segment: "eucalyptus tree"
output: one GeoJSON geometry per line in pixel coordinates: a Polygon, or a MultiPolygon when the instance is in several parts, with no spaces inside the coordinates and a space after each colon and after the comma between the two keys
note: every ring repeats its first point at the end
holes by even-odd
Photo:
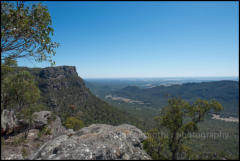
{"type": "Polygon", "coordinates": [[[30,57],[39,62],[45,61],[49,61],[51,64],[55,64],[51,57],[55,55],[55,49],[60,45],[52,40],[50,36],[54,34],[54,30],[51,26],[52,22],[50,14],[46,6],[41,5],[41,3],[37,4],[30,5],[26,5],[23,1],[19,2],[12,2],[2,1],[1,4],[1,59],[3,62],[6,58],[15,59],[26,57],[30,57]]]}
{"type": "Polygon", "coordinates": [[[145,147],[150,154],[156,159],[169,159],[176,160],[178,159],[177,155],[182,152],[190,151],[190,148],[185,145],[185,143],[189,138],[189,134],[193,132],[197,132],[199,129],[197,125],[204,120],[206,114],[212,110],[215,111],[219,111],[223,109],[222,105],[215,100],[210,100],[210,101],[198,99],[193,103],[191,104],[181,99],[173,98],[168,100],[168,105],[161,110],[160,116],[157,116],[155,119],[157,127],[149,132],[149,138],[145,143],[145,147]]]}

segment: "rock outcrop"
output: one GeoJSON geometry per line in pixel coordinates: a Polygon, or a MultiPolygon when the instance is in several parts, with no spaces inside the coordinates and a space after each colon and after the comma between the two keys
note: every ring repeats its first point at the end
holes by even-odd
{"type": "MultiPolygon", "coordinates": [[[[22,151],[24,148],[27,153],[28,159],[39,159],[43,160],[48,159],[65,159],[69,160],[73,159],[86,160],[112,160],[110,159],[136,160],[151,159],[149,155],[143,150],[142,143],[146,138],[145,134],[140,130],[134,126],[126,124],[123,124],[118,126],[114,126],[103,124],[93,124],[80,130],[75,132],[71,129],[67,130],[62,125],[60,118],[49,111],[34,112],[33,125],[25,141],[16,145],[10,143],[13,141],[23,136],[24,132],[20,133],[10,137],[7,144],[3,145],[1,159],[27,159],[23,155],[22,151]],[[50,129],[51,133],[39,138],[39,133],[43,127],[50,129]],[[39,144],[43,146],[38,147],[39,144]]],[[[19,124],[13,111],[3,110],[1,121],[2,129],[9,132],[14,130],[19,124]],[[9,120],[9,124],[5,122],[9,120]]]]}
{"type": "Polygon", "coordinates": [[[53,67],[55,68],[51,67],[43,68],[40,72],[40,74],[39,72],[40,77],[48,79],[59,79],[65,77],[79,76],[78,75],[76,69],[76,67],[74,66],[59,66],[57,67],[53,67]]]}
{"type": "Polygon", "coordinates": [[[51,138],[54,138],[60,135],[69,133],[69,130],[65,130],[67,129],[62,125],[61,120],[58,116],[54,116],[57,117],[47,125],[47,129],[48,127],[51,131],[51,138]]]}
{"type": "MultiPolygon", "coordinates": [[[[60,135],[65,133],[66,131],[65,127],[62,126],[61,120],[58,116],[54,115],[51,111],[42,111],[38,112],[34,112],[33,115],[33,123],[31,129],[41,129],[45,126],[47,126],[47,128],[51,129],[51,133],[53,134],[53,137],[60,135]]],[[[28,126],[24,119],[17,119],[17,118],[14,111],[4,110],[3,110],[1,114],[1,134],[3,135],[7,135],[13,133],[13,132],[18,133],[23,132],[26,128],[28,126]]]]}
{"type": "Polygon", "coordinates": [[[13,132],[15,128],[19,127],[18,126],[18,122],[16,117],[14,113],[14,111],[3,110],[1,114],[1,134],[9,134],[13,132]]]}
{"type": "Polygon", "coordinates": [[[33,115],[33,129],[42,129],[44,127],[48,128],[51,132],[51,138],[54,138],[58,136],[63,134],[67,134],[67,132],[66,128],[62,125],[61,120],[58,116],[54,115],[51,111],[42,111],[38,112],[34,112],[33,115]]]}
{"type": "Polygon", "coordinates": [[[34,112],[33,115],[33,124],[34,128],[41,128],[46,125],[48,124],[48,120],[50,120],[51,114],[51,112],[49,111],[41,111],[39,112],[34,112]]]}
{"type": "Polygon", "coordinates": [[[39,150],[28,159],[55,159],[53,160],[63,159],[72,160],[70,159],[89,160],[108,160],[112,159],[114,160],[118,159],[129,160],[139,160],[151,159],[142,148],[142,141],[147,138],[142,131],[131,125],[125,124],[118,126],[114,126],[102,124],[95,124],[84,128],[76,132],[71,133],[57,137],[54,139],[47,142],[39,148],[39,150]]]}
{"type": "Polygon", "coordinates": [[[33,113],[33,125],[29,128],[31,128],[28,133],[27,137],[25,137],[26,127],[28,127],[24,119],[18,120],[15,115],[14,111],[3,110],[1,118],[2,122],[1,121],[2,136],[7,136],[2,145],[1,152],[1,159],[6,160],[13,160],[17,159],[18,160],[25,159],[25,157],[31,155],[38,149],[40,145],[54,138],[64,134],[70,134],[72,130],[67,130],[62,124],[60,118],[49,111],[42,111],[33,113]],[[43,132],[44,128],[49,132],[47,134],[43,132]],[[24,154],[22,153],[24,148],[24,154]]]}

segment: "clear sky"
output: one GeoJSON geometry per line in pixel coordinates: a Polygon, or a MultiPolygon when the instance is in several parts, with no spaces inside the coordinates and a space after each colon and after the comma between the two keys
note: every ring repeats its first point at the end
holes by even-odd
{"type": "MultiPolygon", "coordinates": [[[[55,33],[53,39],[61,44],[54,58],[57,66],[64,65],[76,66],[79,75],[83,78],[105,78],[128,77],[171,77],[220,76],[238,76],[239,58],[239,2],[230,2],[41,2],[48,7],[52,18],[53,26],[55,33]]],[[[20,60],[18,66],[43,67],[50,65],[45,63],[37,63],[32,61],[20,60]]]]}

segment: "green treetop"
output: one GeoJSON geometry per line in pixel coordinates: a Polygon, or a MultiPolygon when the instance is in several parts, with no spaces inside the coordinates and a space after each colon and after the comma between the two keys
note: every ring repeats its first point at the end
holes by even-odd
{"type": "Polygon", "coordinates": [[[197,124],[204,120],[205,115],[211,110],[218,111],[222,110],[223,108],[221,104],[214,100],[209,101],[203,100],[198,99],[198,100],[191,104],[183,100],[174,98],[168,100],[168,106],[162,109],[160,116],[156,117],[155,120],[157,124],[157,128],[155,130],[151,130],[149,139],[146,141],[145,146],[147,149],[147,151],[153,155],[155,159],[167,159],[171,158],[173,160],[179,159],[177,157],[178,153],[190,151],[188,147],[184,145],[185,141],[189,138],[188,133],[199,131],[198,130],[197,124]],[[163,152],[167,149],[163,149],[166,148],[170,151],[168,152],[163,152]],[[168,145],[165,148],[164,145],[168,145]],[[155,145],[155,147],[151,146],[155,145]]]}
{"type": "Polygon", "coordinates": [[[40,4],[33,4],[30,9],[30,6],[25,6],[23,2],[11,3],[13,2],[1,2],[1,59],[4,60],[8,58],[14,59],[26,57],[31,57],[40,62],[43,61],[48,61],[52,64],[56,63],[51,59],[55,54],[55,49],[59,44],[52,41],[50,35],[53,35],[54,30],[50,25],[52,24],[51,17],[48,11],[47,7],[43,6],[40,4]]]}

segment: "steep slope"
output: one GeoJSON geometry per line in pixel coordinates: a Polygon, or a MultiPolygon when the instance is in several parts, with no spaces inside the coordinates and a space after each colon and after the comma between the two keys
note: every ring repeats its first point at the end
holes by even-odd
{"type": "Polygon", "coordinates": [[[83,120],[86,125],[89,125],[93,123],[102,123],[116,125],[123,123],[128,123],[136,125],[138,121],[124,112],[117,109],[111,106],[105,102],[93,95],[85,85],[84,81],[78,75],[75,67],[71,66],[57,66],[59,67],[34,68],[18,67],[16,71],[22,70],[26,70],[35,76],[38,85],[41,91],[41,98],[40,102],[46,105],[49,110],[53,111],[63,119],[63,123],[67,117],[72,116],[78,117],[79,119],[83,120]]]}
{"type": "Polygon", "coordinates": [[[141,89],[135,86],[129,86],[113,93],[114,95],[142,101],[149,104],[154,107],[158,108],[167,105],[168,98],[173,97],[180,97],[191,102],[199,98],[208,100],[212,99],[216,99],[218,101],[224,106],[224,110],[222,114],[226,114],[237,115],[239,108],[239,81],[213,81],[212,82],[192,83],[186,83],[181,85],[163,86],[159,86],[151,88],[145,89],[141,89]]]}

